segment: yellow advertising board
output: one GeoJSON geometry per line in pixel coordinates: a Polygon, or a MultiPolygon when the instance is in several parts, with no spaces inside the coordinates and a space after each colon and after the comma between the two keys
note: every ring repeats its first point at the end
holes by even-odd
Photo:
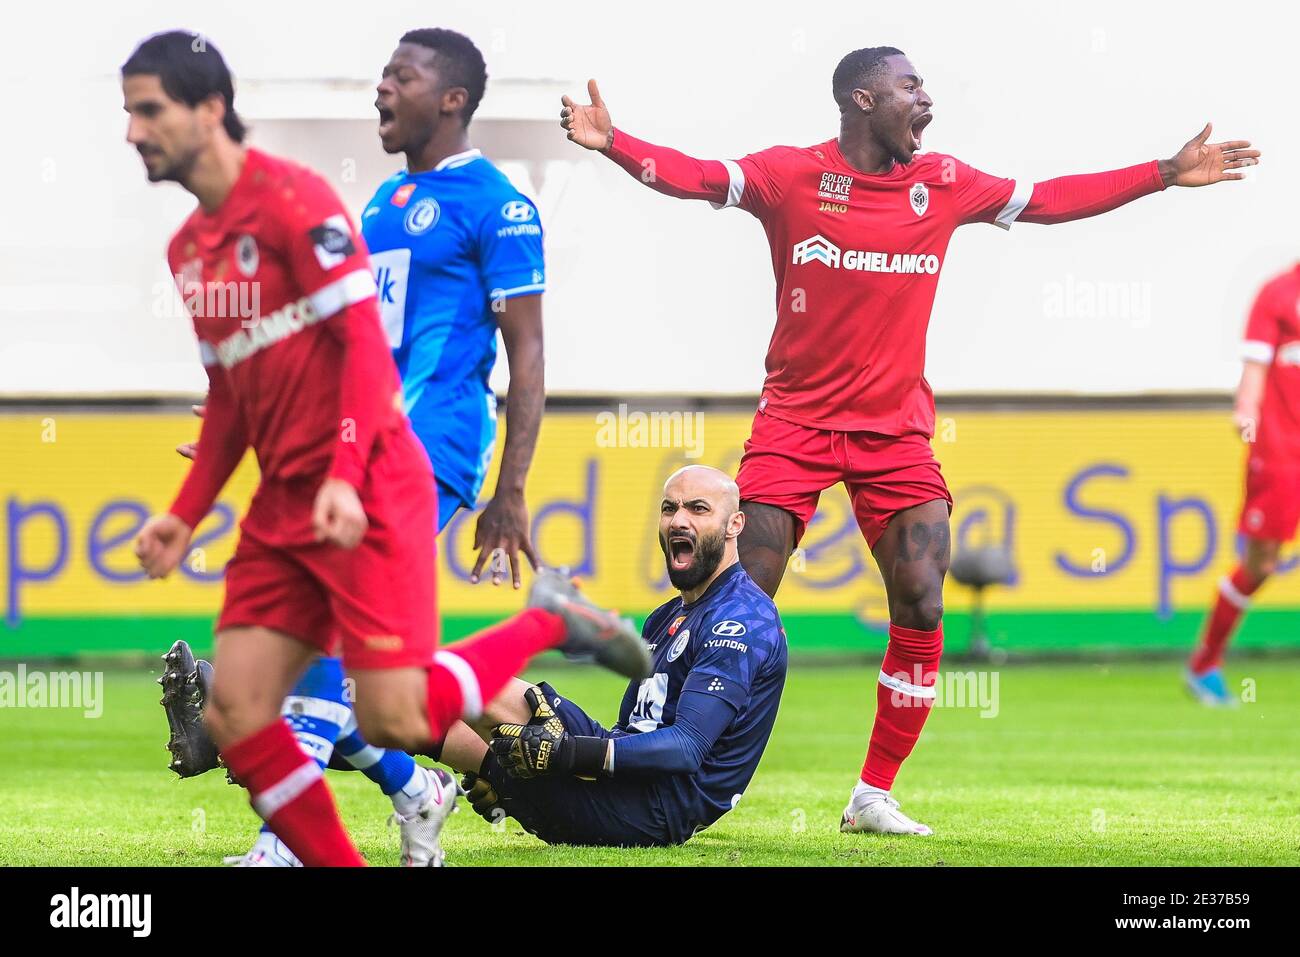
{"type": "MultiPolygon", "coordinates": [[[[1168,643],[1168,622],[1182,620],[1177,639],[1183,641],[1234,556],[1244,448],[1222,411],[966,411],[941,409],[934,446],[955,499],[953,544],[1003,543],[1015,556],[1016,581],[990,594],[991,613],[1020,647],[1065,647],[1093,630],[1125,645],[1142,646],[1147,621],[1154,644],[1168,643]]],[[[0,567],[6,628],[0,629],[0,655],[136,648],[137,623],[152,619],[209,621],[221,601],[220,573],[234,546],[239,515],[257,479],[252,457],[246,460],[195,537],[196,548],[181,571],[166,582],[144,581],[131,554],[131,537],[147,515],[167,505],[187,467],[173,447],[197,434],[197,420],[177,412],[52,412],[0,414],[0,496],[0,567]]],[[[684,463],[701,462],[735,472],[751,416],[732,412],[658,412],[625,407],[547,413],[528,487],[535,545],[544,563],[571,567],[596,599],[640,615],[667,599],[669,591],[656,535],[658,494],[665,476],[684,463]]],[[[785,619],[825,633],[827,646],[843,647],[887,618],[881,582],[841,488],[827,490],[782,586],[779,605],[785,619]]],[[[475,513],[461,511],[439,539],[440,608],[447,626],[491,620],[522,606],[522,594],[469,581],[475,513]]],[[[1260,596],[1261,644],[1299,644],[1300,575],[1289,557],[1283,572],[1260,596]]],[[[970,605],[967,590],[950,582],[945,597],[950,622],[970,605]]],[[[812,633],[791,637],[792,646],[823,644],[812,633]]]]}

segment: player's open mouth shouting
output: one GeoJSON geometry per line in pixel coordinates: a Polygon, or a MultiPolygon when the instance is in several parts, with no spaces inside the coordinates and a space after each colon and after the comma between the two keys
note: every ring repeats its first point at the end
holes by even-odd
{"type": "Polygon", "coordinates": [[[933,115],[927,110],[913,118],[910,128],[910,133],[912,141],[912,148],[914,152],[919,151],[922,147],[922,134],[925,128],[933,120],[933,115]]]}
{"type": "Polygon", "coordinates": [[[668,544],[670,565],[673,570],[684,571],[690,568],[694,562],[696,553],[694,536],[686,531],[675,531],[668,537],[668,544]]]}
{"type": "Polygon", "coordinates": [[[396,118],[394,110],[378,100],[375,105],[379,116],[378,133],[382,141],[388,139],[392,133],[396,124],[396,118]]]}

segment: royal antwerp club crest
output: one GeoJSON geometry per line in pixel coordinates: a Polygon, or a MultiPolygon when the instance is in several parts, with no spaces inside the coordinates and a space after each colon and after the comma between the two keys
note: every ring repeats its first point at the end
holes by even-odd
{"type": "Polygon", "coordinates": [[[912,209],[918,217],[923,216],[928,207],[929,199],[928,187],[923,183],[917,183],[912,185],[909,194],[909,201],[912,209]]]}

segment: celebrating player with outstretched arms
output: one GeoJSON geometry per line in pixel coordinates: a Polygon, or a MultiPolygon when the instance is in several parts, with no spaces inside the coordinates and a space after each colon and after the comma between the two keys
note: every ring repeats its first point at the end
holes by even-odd
{"type": "Polygon", "coordinates": [[[409,750],[427,749],[462,717],[472,717],[531,656],[550,647],[587,654],[632,677],[645,676],[649,656],[631,625],[584,602],[574,591],[551,589],[544,602],[475,637],[438,652],[434,549],[437,509],[431,465],[403,413],[398,375],[380,326],[374,280],[364,244],[333,190],[315,172],[243,145],[244,128],[233,108],[233,80],[220,54],[207,39],[174,31],[145,39],[122,67],[124,107],[130,117],[127,138],[139,151],[151,181],[176,180],[199,201],[168,247],[168,259],[192,318],[209,383],[207,406],[191,470],[167,513],[150,519],[137,536],[136,553],[151,578],[165,577],[183,560],[194,532],[250,444],[262,473],[226,574],[225,598],[216,629],[217,665],[204,720],[231,773],[249,790],[253,806],[304,864],[350,865],[363,863],[341,824],[317,761],[303,752],[280,714],[282,701],[313,656],[341,642],[343,661],[355,683],[356,722],[372,744],[409,750]],[[239,283],[252,283],[257,296],[228,296],[239,283]],[[228,306],[251,301],[261,305],[251,316],[228,306]]]}
{"type": "Polygon", "coordinates": [[[877,691],[877,713],[862,774],[842,819],[841,830],[928,834],[931,829],[904,816],[889,793],[900,766],[914,746],[931,707],[942,646],[942,586],[949,560],[951,497],[929,444],[934,427],[933,396],[924,376],[925,338],[943,260],[953,231],[962,224],[1061,223],[1102,213],[1169,186],[1201,186],[1240,178],[1260,157],[1247,141],[1209,142],[1209,124],[1171,158],[1110,171],[1029,183],[988,175],[948,155],[919,152],[933,103],[916,68],[898,48],[876,47],[852,51],[836,67],[831,88],[841,116],[839,137],[808,147],[777,146],[736,160],[701,160],[638,139],[614,126],[594,80],[589,83],[589,105],[564,97],[560,123],[577,145],[603,153],[646,185],[673,197],[709,200],[717,208],[739,206],[759,219],[768,237],[777,289],[777,319],[766,359],[767,375],[737,478],[748,521],[739,541],[740,561],[765,592],[775,596],[791,552],[797,545],[824,489],[843,481],[886,586],[890,612],[889,639],[877,691]]]}

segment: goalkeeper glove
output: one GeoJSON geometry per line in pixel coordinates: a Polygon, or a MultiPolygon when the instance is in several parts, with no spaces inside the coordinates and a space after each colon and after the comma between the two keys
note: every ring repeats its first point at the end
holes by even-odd
{"type": "Polygon", "coordinates": [[[533,715],[527,724],[502,724],[495,727],[490,747],[508,773],[517,778],[530,778],[541,774],[562,773],[592,778],[604,773],[608,741],[602,737],[570,735],[539,689],[530,686],[524,694],[533,715]]]}
{"type": "Polygon", "coordinates": [[[488,779],[473,773],[466,773],[462,779],[461,786],[473,810],[491,824],[496,824],[504,820],[507,815],[501,803],[501,799],[488,779]]]}

